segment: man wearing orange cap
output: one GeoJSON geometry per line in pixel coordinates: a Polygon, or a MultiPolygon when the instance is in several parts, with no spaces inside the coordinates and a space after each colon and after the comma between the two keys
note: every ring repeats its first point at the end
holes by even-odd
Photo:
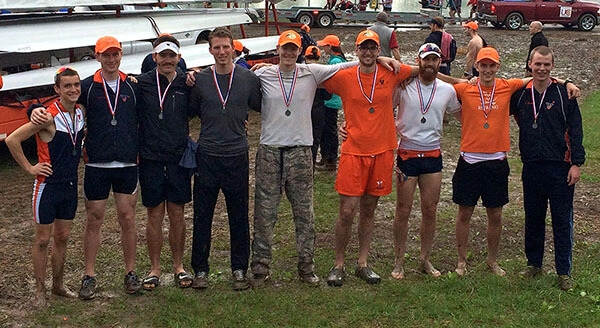
{"type": "Polygon", "coordinates": [[[475,21],[471,21],[462,24],[464,31],[465,35],[471,37],[467,47],[466,61],[466,65],[464,75],[466,79],[479,75],[475,65],[476,60],[478,52],[484,47],[488,46],[486,42],[478,33],[478,23],[475,21]]]}
{"type": "Polygon", "coordinates": [[[355,212],[360,211],[358,226],[359,252],[355,275],[370,284],[380,283],[380,276],[373,271],[367,262],[368,255],[374,227],[374,214],[379,197],[391,193],[393,182],[392,173],[396,140],[392,100],[393,91],[399,83],[418,72],[418,68],[401,64],[399,74],[394,74],[382,68],[376,61],[380,51],[380,38],[374,31],[364,30],[358,34],[355,51],[359,60],[359,66],[342,70],[333,77],[323,83],[328,91],[339,95],[344,103],[344,110],[347,126],[348,138],[343,142],[335,187],[340,196],[340,210],[335,229],[335,263],[328,276],[327,283],[332,286],[342,286],[345,275],[345,251],[350,239],[355,212]]]}
{"type": "MultiPolygon", "coordinates": [[[[480,197],[486,210],[488,219],[487,232],[487,266],[490,271],[500,276],[505,276],[505,271],[496,263],[502,227],[502,208],[508,201],[508,184],[509,166],[506,156],[510,149],[509,114],[511,95],[532,79],[503,79],[495,78],[500,66],[499,55],[495,48],[485,47],[479,51],[475,64],[480,73],[477,84],[471,85],[465,80],[451,78],[438,74],[441,79],[453,83],[458,97],[462,104],[462,129],[460,151],[460,157],[453,178],[453,201],[459,206],[456,224],[456,232],[458,259],[455,271],[460,277],[467,273],[467,249],[470,219],[480,197]]],[[[579,89],[572,85],[568,87],[570,95],[578,95],[579,89]]]]}
{"type": "Polygon", "coordinates": [[[118,70],[122,56],[121,44],[113,37],[107,36],[99,39],[96,44],[96,57],[102,67],[92,76],[82,80],[82,94],[78,102],[86,109],[87,121],[87,132],[85,146],[87,158],[84,177],[84,188],[87,219],[84,236],[85,271],[79,295],[80,299],[94,299],[96,286],[95,263],[100,244],[100,231],[105,215],[106,204],[111,188],[115,199],[117,218],[121,228],[121,241],[127,274],[124,279],[126,293],[136,293],[140,288],[138,277],[134,271],[137,239],[137,231],[135,223],[135,209],[137,198],[138,169],[137,165],[138,147],[138,124],[136,96],[137,86],[129,81],[125,73],[118,70]]]}
{"type": "Polygon", "coordinates": [[[262,68],[256,71],[261,83],[263,96],[261,110],[262,121],[260,142],[256,157],[254,223],[254,237],[252,245],[252,259],[251,264],[254,286],[262,286],[269,277],[274,229],[277,218],[277,210],[284,190],[292,206],[293,218],[295,224],[298,255],[298,271],[301,281],[311,286],[317,286],[320,280],[314,271],[314,247],[315,237],[313,203],[313,176],[311,147],[313,143],[311,119],[311,107],[317,87],[337,72],[340,68],[356,66],[356,63],[336,65],[297,64],[296,61],[302,50],[301,36],[295,31],[289,29],[281,34],[278,41],[277,50],[280,57],[279,65],[262,68]]]}

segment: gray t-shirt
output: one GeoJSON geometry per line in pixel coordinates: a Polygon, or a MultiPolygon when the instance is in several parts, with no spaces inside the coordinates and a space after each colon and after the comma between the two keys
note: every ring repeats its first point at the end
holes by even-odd
{"type": "Polygon", "coordinates": [[[216,74],[216,78],[219,88],[216,87],[213,71],[213,67],[205,69],[196,75],[196,83],[191,93],[190,106],[192,112],[200,117],[201,123],[201,129],[198,141],[198,151],[213,156],[220,156],[224,157],[240,155],[248,151],[248,144],[246,135],[245,120],[247,120],[248,109],[260,111],[262,97],[259,78],[248,70],[238,65],[234,65],[233,78],[229,88],[230,74],[216,74]],[[226,101],[224,110],[222,99],[226,101]],[[222,98],[218,97],[220,91],[222,98]]]}

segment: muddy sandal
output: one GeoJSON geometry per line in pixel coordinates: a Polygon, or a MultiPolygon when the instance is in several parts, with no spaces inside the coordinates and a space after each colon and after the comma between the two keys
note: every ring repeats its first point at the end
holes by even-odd
{"type": "Polygon", "coordinates": [[[142,284],[143,289],[147,291],[151,291],[158,287],[160,285],[160,281],[158,276],[152,275],[154,276],[149,276],[143,279],[142,284]]]}
{"type": "Polygon", "coordinates": [[[193,282],[193,277],[188,273],[184,271],[174,274],[174,280],[178,287],[183,288],[190,288],[193,282]]]}

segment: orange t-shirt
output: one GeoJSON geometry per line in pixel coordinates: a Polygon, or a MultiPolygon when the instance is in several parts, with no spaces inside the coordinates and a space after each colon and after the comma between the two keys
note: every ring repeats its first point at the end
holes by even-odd
{"type": "Polygon", "coordinates": [[[342,144],[340,153],[361,156],[379,154],[396,148],[396,135],[394,121],[392,100],[395,87],[410,76],[412,69],[407,65],[401,65],[400,70],[397,75],[378,64],[378,69],[373,96],[371,104],[367,99],[371,94],[375,72],[367,74],[363,73],[358,74],[359,66],[342,70],[323,83],[329,92],[339,95],[342,99],[348,137],[342,144]],[[362,84],[362,91],[358,81],[358,75],[362,84]]]}
{"type": "MultiPolygon", "coordinates": [[[[488,111],[488,117],[486,118],[484,113],[478,85],[471,85],[467,83],[460,83],[454,85],[459,100],[462,104],[462,130],[460,151],[465,152],[490,153],[502,152],[506,152],[510,150],[510,134],[509,130],[510,122],[510,100],[513,93],[524,86],[522,79],[502,79],[496,78],[496,85],[491,107],[488,111]]],[[[488,108],[493,87],[480,86],[483,95],[485,106],[488,108]]]]}

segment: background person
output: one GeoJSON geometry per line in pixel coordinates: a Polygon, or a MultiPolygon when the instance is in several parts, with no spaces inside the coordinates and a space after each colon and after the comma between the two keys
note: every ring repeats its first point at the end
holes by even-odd
{"type": "Polygon", "coordinates": [[[474,77],[479,76],[479,73],[475,65],[478,53],[483,48],[487,46],[486,42],[478,33],[478,23],[474,21],[470,21],[463,24],[464,32],[466,36],[470,37],[470,40],[467,46],[466,63],[464,72],[463,77],[468,79],[474,77]]]}
{"type": "Polygon", "coordinates": [[[456,42],[451,34],[445,31],[444,28],[445,23],[443,18],[439,16],[436,16],[429,21],[431,32],[425,40],[425,43],[435,43],[441,50],[442,57],[439,71],[446,75],[451,75],[451,64],[455,59],[457,49],[456,42]]]}
{"type": "MultiPolygon", "coordinates": [[[[314,169],[317,162],[316,159],[321,140],[324,123],[325,101],[330,99],[332,95],[323,88],[317,88],[313,102],[311,113],[311,120],[313,131],[313,144],[311,148],[312,152],[313,168],[314,169]]],[[[321,56],[321,51],[315,46],[310,46],[305,53],[305,59],[307,64],[314,64],[319,63],[321,56]]]]}
{"type": "MultiPolygon", "coordinates": [[[[341,98],[333,93],[330,98],[325,101],[325,109],[323,113],[322,130],[320,137],[321,160],[315,164],[320,169],[327,171],[335,171],[337,166],[339,142],[338,133],[338,112],[343,106],[341,98]]],[[[347,60],[343,53],[340,40],[336,35],[328,35],[323,39],[316,43],[325,50],[324,51],[329,57],[327,63],[329,65],[337,64],[347,62],[347,60]]]]}
{"type": "Polygon", "coordinates": [[[250,69],[251,65],[246,61],[245,56],[247,56],[250,52],[250,50],[244,46],[242,42],[238,40],[233,40],[233,46],[234,52],[233,57],[234,55],[233,62],[236,64],[247,69],[250,69]]]}
{"type": "Polygon", "coordinates": [[[543,27],[542,23],[538,21],[532,21],[529,26],[529,33],[531,36],[531,40],[528,53],[527,52],[527,57],[525,62],[526,76],[532,76],[532,71],[529,65],[531,53],[532,50],[539,46],[544,46],[548,47],[549,44],[547,39],[544,35],[542,31],[543,27]]]}
{"type": "Polygon", "coordinates": [[[401,62],[399,47],[396,35],[395,30],[387,26],[388,14],[384,11],[382,11],[377,14],[375,24],[369,27],[368,29],[374,31],[379,37],[381,45],[380,48],[380,55],[388,57],[393,58],[401,62]]]}

